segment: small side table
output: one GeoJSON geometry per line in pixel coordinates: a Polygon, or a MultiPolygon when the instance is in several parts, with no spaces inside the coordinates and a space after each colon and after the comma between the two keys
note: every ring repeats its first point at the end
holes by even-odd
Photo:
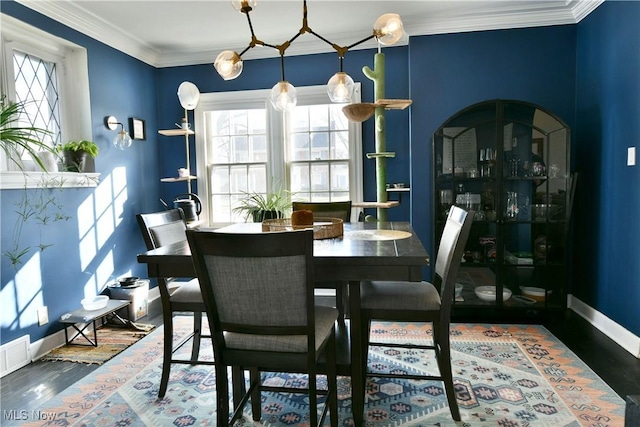
{"type": "Polygon", "coordinates": [[[66,345],[90,345],[97,347],[98,345],[96,321],[101,319],[101,325],[105,325],[105,320],[108,315],[112,315],[124,324],[128,323],[115,312],[120,309],[129,305],[131,301],[123,300],[118,300],[110,299],[105,307],[97,310],[86,310],[82,308],[75,310],[60,317],[59,322],[65,324],[65,329],[64,327],[66,345]],[[88,344],[73,343],[73,340],[81,335],[90,343],[88,344]],[[89,325],[93,325],[93,340],[88,336],[84,332],[89,325]],[[70,340],[68,336],[68,329],[69,325],[73,327],[76,332],[70,340]],[[85,324],[80,329],[78,324],[85,324]]]}

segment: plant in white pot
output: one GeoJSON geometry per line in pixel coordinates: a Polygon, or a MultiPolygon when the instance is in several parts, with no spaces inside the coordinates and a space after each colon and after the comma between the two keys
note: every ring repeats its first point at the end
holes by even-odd
{"type": "Polygon", "coordinates": [[[95,142],[84,140],[78,141],[70,141],[63,145],[60,150],[62,151],[65,170],[72,172],[87,172],[86,167],[87,156],[94,158],[98,155],[99,149],[95,142]]]}

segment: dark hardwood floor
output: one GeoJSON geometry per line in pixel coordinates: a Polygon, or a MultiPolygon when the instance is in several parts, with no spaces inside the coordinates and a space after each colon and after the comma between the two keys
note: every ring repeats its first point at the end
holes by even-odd
{"type": "MultiPolygon", "coordinates": [[[[568,311],[564,317],[544,324],[544,326],[566,345],[613,389],[623,400],[629,395],[640,395],[640,361],[572,311],[568,311]]],[[[62,362],[47,362],[37,361],[0,379],[0,387],[1,391],[0,406],[3,412],[11,410],[19,411],[24,410],[30,411],[39,407],[51,398],[85,376],[90,374],[100,366],[62,362]]],[[[161,325],[162,321],[159,299],[150,304],[148,315],[139,322],[161,325]]]]}

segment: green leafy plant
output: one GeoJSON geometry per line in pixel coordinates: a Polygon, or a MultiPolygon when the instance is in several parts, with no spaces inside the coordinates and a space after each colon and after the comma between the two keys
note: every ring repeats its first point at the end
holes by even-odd
{"type": "Polygon", "coordinates": [[[25,102],[11,102],[7,100],[5,95],[0,96],[0,144],[8,159],[18,166],[24,172],[24,165],[22,161],[22,153],[26,151],[43,171],[46,169],[38,154],[39,151],[45,151],[56,155],[56,150],[49,144],[42,141],[42,138],[52,133],[47,130],[31,126],[20,126],[20,120],[25,108],[25,102]]]}
{"type": "Polygon", "coordinates": [[[254,192],[242,192],[245,196],[239,200],[237,204],[232,211],[241,213],[246,221],[249,217],[253,217],[254,222],[259,222],[266,218],[265,212],[275,212],[275,217],[280,218],[284,216],[285,212],[289,211],[291,207],[291,193],[283,189],[266,193],[254,192]]]}
{"type": "Polygon", "coordinates": [[[61,151],[71,151],[76,152],[83,151],[90,155],[90,156],[94,158],[98,156],[99,150],[98,146],[94,142],[85,140],[79,141],[72,141],[68,142],[61,147],[61,151]]]}

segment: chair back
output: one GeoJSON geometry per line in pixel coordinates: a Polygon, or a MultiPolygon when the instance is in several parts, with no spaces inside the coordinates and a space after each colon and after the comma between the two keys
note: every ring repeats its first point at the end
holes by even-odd
{"type": "Polygon", "coordinates": [[[351,201],[341,201],[337,202],[292,202],[292,208],[294,211],[299,210],[306,210],[313,211],[314,217],[326,217],[342,219],[345,222],[350,222],[351,214],[351,201]]]}
{"type": "Polygon", "coordinates": [[[314,334],[313,263],[313,230],[252,234],[188,230],[187,235],[214,339],[214,351],[224,352],[224,333],[236,333],[254,335],[309,335],[309,343],[315,342],[314,334]]]}
{"type": "Polygon", "coordinates": [[[177,208],[153,213],[141,214],[136,215],[148,251],[162,246],[186,240],[186,229],[187,229],[185,217],[182,209],[177,208]]]}
{"type": "Polygon", "coordinates": [[[452,206],[445,225],[437,254],[435,269],[434,286],[440,287],[441,303],[441,319],[449,319],[453,297],[455,289],[455,283],[463,254],[473,221],[474,212],[468,212],[455,206],[452,206]]]}

